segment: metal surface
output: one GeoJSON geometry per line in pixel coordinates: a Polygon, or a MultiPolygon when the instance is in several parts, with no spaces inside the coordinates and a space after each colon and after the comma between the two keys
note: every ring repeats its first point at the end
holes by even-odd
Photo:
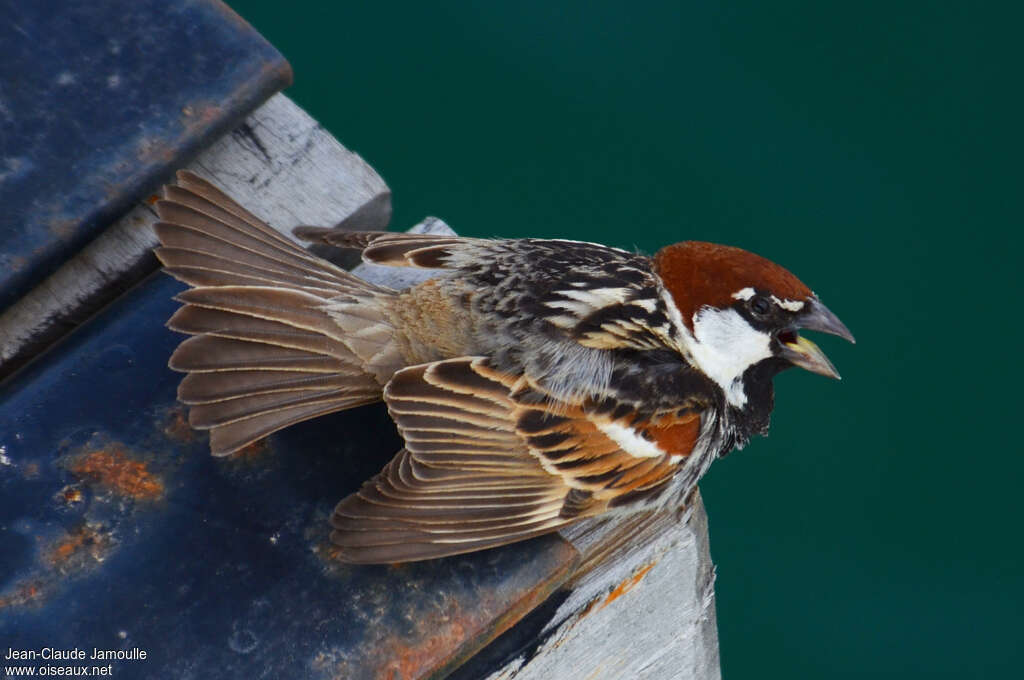
{"type": "Polygon", "coordinates": [[[0,602],[0,641],[14,649],[142,650],[147,658],[110,661],[114,677],[339,678],[403,678],[441,676],[519,619],[564,581],[578,554],[559,538],[549,537],[473,555],[399,566],[350,567],[333,561],[327,519],[335,502],[379,469],[398,446],[398,437],[382,406],[365,407],[295,426],[229,458],[211,458],[205,435],[190,430],[174,395],[180,376],[166,368],[167,357],[181,339],[162,325],[178,305],[170,299],[181,285],[159,274],[132,291],[0,388],[0,602]]]}
{"type": "Polygon", "coordinates": [[[143,198],[200,149],[240,121],[252,109],[291,81],[290,66],[270,44],[219,0],[31,0],[0,0],[0,206],[0,312],[134,203],[143,198]]]}

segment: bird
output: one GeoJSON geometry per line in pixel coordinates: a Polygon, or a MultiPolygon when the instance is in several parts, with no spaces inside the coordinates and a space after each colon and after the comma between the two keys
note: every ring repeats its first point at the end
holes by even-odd
{"type": "Polygon", "coordinates": [[[170,356],[169,368],[186,373],[177,390],[193,428],[209,430],[212,454],[226,456],[282,428],[318,416],[383,400],[405,444],[379,473],[337,504],[331,517],[331,539],[342,563],[379,564],[433,559],[491,548],[552,532],[582,519],[686,505],[711,462],[767,432],[774,399],[773,377],[792,366],[838,380],[838,372],[820,348],[799,331],[819,331],[855,342],[850,331],[799,278],[774,262],[737,247],[694,241],[675,242],[650,256],[593,243],[545,238],[493,239],[300,226],[294,234],[303,240],[359,251],[365,263],[432,270],[435,276],[402,291],[359,279],[278,232],[200,176],[181,170],[156,204],[157,255],[167,273],[190,286],[175,297],[182,305],[167,322],[169,329],[189,335],[170,356]]]}

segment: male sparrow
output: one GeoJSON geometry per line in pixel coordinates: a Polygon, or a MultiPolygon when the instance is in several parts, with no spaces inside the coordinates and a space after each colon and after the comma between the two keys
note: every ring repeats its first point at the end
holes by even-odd
{"type": "Polygon", "coordinates": [[[773,376],[792,365],[838,379],[829,359],[797,330],[818,330],[853,341],[850,331],[789,270],[739,248],[700,242],[678,242],[650,257],[592,243],[546,239],[501,240],[304,228],[300,236],[360,251],[366,263],[434,269],[437,276],[402,292],[365,282],[289,241],[202,178],[183,171],[158,204],[159,258],[169,274],[192,286],[176,298],[184,304],[168,322],[170,328],[190,335],[171,356],[170,368],[188,373],[178,389],[193,428],[208,429],[213,454],[227,455],[279,429],[316,416],[384,399],[406,445],[380,473],[338,504],[331,521],[343,561],[381,563],[429,559],[488,548],[529,538],[602,513],[684,504],[711,462],[767,430],[773,402],[773,376]]]}

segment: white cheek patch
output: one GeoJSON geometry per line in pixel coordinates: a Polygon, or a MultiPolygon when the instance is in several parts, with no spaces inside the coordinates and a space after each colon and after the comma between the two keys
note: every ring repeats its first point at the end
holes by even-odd
{"type": "Polygon", "coordinates": [[[730,403],[739,408],[747,402],[741,379],[742,374],[751,366],[773,355],[770,348],[771,339],[769,335],[754,328],[733,308],[723,309],[704,307],[695,314],[693,321],[695,342],[692,348],[693,355],[700,369],[710,378],[723,388],[730,403]]]}

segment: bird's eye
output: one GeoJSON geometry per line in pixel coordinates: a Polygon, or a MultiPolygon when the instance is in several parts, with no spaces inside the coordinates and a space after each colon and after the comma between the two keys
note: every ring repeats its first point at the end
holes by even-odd
{"type": "Polygon", "coordinates": [[[771,306],[768,300],[762,296],[754,296],[750,302],[750,308],[753,313],[759,316],[764,316],[770,311],[771,306]]]}

